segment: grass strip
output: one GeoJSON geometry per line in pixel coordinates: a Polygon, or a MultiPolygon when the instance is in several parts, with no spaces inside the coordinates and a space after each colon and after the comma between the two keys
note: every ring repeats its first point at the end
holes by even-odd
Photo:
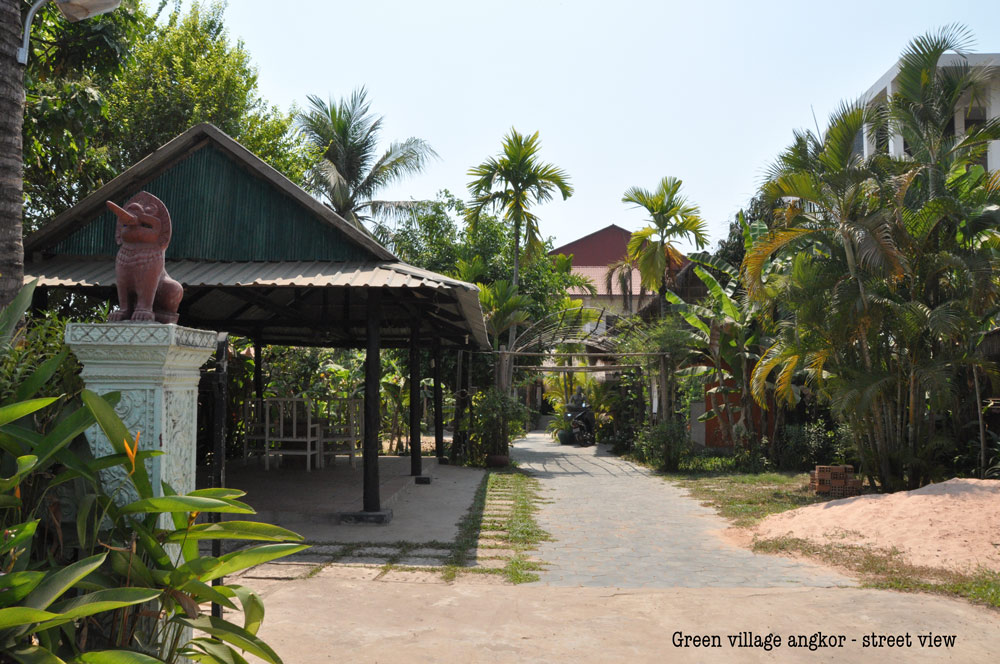
{"type": "Polygon", "coordinates": [[[1000,572],[981,568],[971,573],[963,573],[929,567],[918,566],[907,563],[899,550],[841,544],[820,544],[800,538],[783,537],[773,539],[755,540],[753,546],[754,552],[776,554],[800,554],[849,570],[859,576],[864,587],[895,590],[906,592],[927,592],[942,595],[958,597],[980,604],[1000,609],[1000,572]]]}

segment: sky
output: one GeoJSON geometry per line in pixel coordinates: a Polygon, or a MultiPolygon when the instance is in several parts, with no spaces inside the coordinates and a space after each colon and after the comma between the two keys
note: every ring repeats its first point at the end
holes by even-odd
{"type": "Polygon", "coordinates": [[[557,247],[612,223],[634,231],[643,226],[647,215],[620,202],[624,191],[633,185],[653,189],[664,176],[679,177],[689,200],[701,207],[713,245],[726,234],[729,222],[757,191],[764,169],[791,140],[794,128],[820,129],[841,101],[859,97],[895,62],[910,39],[953,22],[965,23],[976,35],[976,52],[1000,52],[1000,3],[897,0],[818,2],[719,1],[532,1],[428,0],[424,1],[230,0],[225,16],[231,40],[242,40],[257,68],[261,97],[285,110],[306,105],[307,94],[337,99],[366,86],[373,111],[383,116],[383,141],[414,137],[426,139],[440,156],[421,173],[387,190],[384,199],[429,199],[441,188],[467,199],[468,169],[497,152],[508,129],[540,133],[542,159],[566,170],[576,193],[537,207],[543,236],[552,236],[557,247]]]}

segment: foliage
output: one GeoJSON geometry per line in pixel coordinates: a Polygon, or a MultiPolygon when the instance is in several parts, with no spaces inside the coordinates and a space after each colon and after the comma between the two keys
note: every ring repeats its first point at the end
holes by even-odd
{"type": "Polygon", "coordinates": [[[739,442],[760,443],[760,434],[756,428],[751,406],[750,387],[751,369],[759,358],[757,349],[758,337],[754,324],[755,308],[739,287],[738,275],[734,268],[704,254],[692,255],[693,262],[705,261],[705,266],[695,264],[693,271],[706,287],[709,294],[701,304],[689,304],[669,290],[663,293],[673,308],[690,326],[690,347],[696,348],[701,356],[701,361],[710,368],[706,373],[712,407],[708,414],[718,420],[726,446],[735,448],[739,442]],[[722,283],[707,270],[709,265],[724,278],[722,283]]]}
{"type": "Polygon", "coordinates": [[[419,204],[413,201],[382,201],[375,198],[381,190],[405,176],[421,172],[428,159],[438,156],[426,141],[412,137],[399,142],[392,142],[386,151],[379,154],[378,145],[383,117],[371,114],[366,89],[359,88],[347,99],[324,101],[316,95],[308,96],[308,109],[296,114],[296,125],[313,153],[313,162],[309,173],[308,186],[315,193],[322,196],[329,207],[360,229],[363,221],[372,221],[374,235],[380,239],[387,237],[386,229],[380,224],[385,218],[404,214],[419,204]]]}
{"type": "Polygon", "coordinates": [[[682,464],[682,475],[672,477],[695,498],[716,508],[721,515],[732,521],[734,526],[741,527],[752,526],[769,515],[820,502],[826,499],[808,490],[808,476],[804,474],[767,472],[750,473],[737,471],[724,467],[706,472],[686,470],[682,464]]]}
{"type": "Polygon", "coordinates": [[[686,423],[671,418],[663,420],[640,431],[632,454],[641,463],[655,467],[661,470],[673,472],[679,469],[682,457],[690,451],[691,445],[690,437],[686,423]]]}
{"type": "Polygon", "coordinates": [[[981,420],[978,392],[984,379],[996,376],[996,367],[976,351],[983,333],[992,328],[1000,299],[998,241],[1000,181],[977,164],[989,140],[1000,138],[1000,118],[957,136],[947,128],[961,102],[977,92],[986,70],[961,63],[954,69],[937,67],[946,50],[963,56],[968,45],[968,31],[952,26],[912,41],[902,55],[898,91],[883,104],[846,103],[834,114],[823,137],[800,132],[772,169],[764,191],[779,208],[774,228],[754,242],[742,265],[742,277],[751,299],[775,310],[775,337],[754,370],[751,384],[756,400],[764,406],[769,383],[780,401],[793,405],[803,384],[831,405],[836,415],[849,423],[864,471],[884,490],[914,488],[944,474],[968,423],[981,420]],[[905,137],[909,156],[903,160],[878,151],[866,158],[853,150],[866,125],[905,137]]]}
{"type": "MultiPolygon", "coordinates": [[[[103,128],[111,119],[107,94],[111,83],[129,62],[134,45],[151,29],[151,19],[142,11],[139,0],[125,0],[119,10],[84,21],[72,23],[63,18],[53,2],[40,9],[33,22],[29,58],[25,73],[25,111],[23,129],[25,229],[31,231],[54,214],[71,205],[114,175],[109,155],[102,138],[103,128]]],[[[20,3],[26,9],[32,2],[24,0],[20,3]]]]}
{"type": "MultiPolygon", "coordinates": [[[[113,410],[118,394],[102,397],[83,389],[82,404],[67,406],[48,430],[37,429],[31,416],[56,404],[59,398],[36,398],[37,393],[59,372],[66,355],[60,353],[20,381],[13,398],[0,402],[0,526],[6,534],[1,544],[0,651],[16,662],[63,662],[86,653],[109,662],[177,662],[186,657],[219,664],[243,660],[238,650],[277,664],[279,657],[256,635],[265,611],[253,591],[238,585],[208,585],[213,580],[306,548],[289,542],[302,539],[288,530],[253,521],[198,522],[198,514],[254,514],[251,508],[238,500],[244,492],[220,488],[199,490],[176,496],[167,484],[155,494],[146,463],[162,451],[139,451],[139,437],[128,432],[113,410]],[[111,443],[113,454],[95,459],[75,440],[95,422],[111,443]],[[215,558],[199,555],[200,541],[232,539],[266,542],[215,558]],[[213,602],[243,613],[243,625],[201,614],[200,603],[213,602]],[[205,634],[184,641],[192,626],[205,634]]],[[[0,338],[9,339],[30,295],[18,301],[1,316],[0,338]]]]}
{"type": "Polygon", "coordinates": [[[831,428],[825,421],[819,420],[797,425],[786,425],[781,444],[777,448],[774,461],[780,470],[797,471],[811,470],[817,465],[825,465],[846,463],[852,442],[849,430],[844,426],[831,428]]]}
{"type": "Polygon", "coordinates": [[[473,406],[475,417],[471,439],[471,447],[469,461],[474,465],[483,465],[487,455],[507,455],[509,451],[509,443],[524,434],[527,428],[530,414],[524,404],[495,388],[490,388],[473,395],[473,406]]]}
{"type": "Polygon", "coordinates": [[[26,210],[24,227],[29,230],[62,211],[194,124],[211,122],[294,181],[301,183],[307,160],[292,131],[291,118],[265,102],[258,93],[256,72],[242,43],[230,44],[223,22],[225,3],[217,0],[207,7],[196,1],[184,16],[175,10],[159,25],[137,0],[126,0],[122,9],[76,24],[58,18],[58,11],[51,5],[43,10],[33,32],[34,51],[26,80],[26,112],[24,138],[26,210]]]}
{"type": "Polygon", "coordinates": [[[774,222],[774,214],[773,205],[763,193],[759,192],[754,195],[745,208],[740,210],[729,226],[727,236],[719,241],[715,250],[712,254],[713,258],[734,266],[741,265],[745,256],[747,246],[745,229],[754,225],[761,225],[766,229],[771,227],[774,222]]]}
{"type": "Polygon", "coordinates": [[[499,348],[501,335],[510,329],[529,320],[529,312],[527,308],[531,300],[525,295],[518,294],[516,286],[505,280],[498,280],[490,284],[480,284],[479,298],[485,319],[487,330],[493,340],[494,350],[499,348]]]}
{"type": "MultiPolygon", "coordinates": [[[[501,153],[488,159],[468,172],[473,179],[469,184],[469,191],[473,198],[469,205],[470,225],[474,230],[484,212],[502,212],[504,220],[511,230],[512,266],[510,282],[517,288],[520,283],[520,259],[522,239],[525,245],[526,256],[531,259],[539,255],[543,246],[537,217],[529,208],[551,199],[557,191],[564,200],[573,194],[573,189],[565,172],[554,165],[539,161],[540,142],[538,132],[530,136],[523,135],[512,128],[504,138],[501,153]]],[[[513,344],[516,326],[511,326],[509,334],[508,346],[513,344]]]]}
{"type": "MultiPolygon", "coordinates": [[[[390,240],[387,244],[402,261],[439,273],[448,273],[454,271],[461,256],[469,253],[468,243],[459,241],[459,225],[455,217],[463,217],[465,208],[464,203],[446,190],[441,190],[433,201],[415,201],[410,211],[392,231],[390,240]]],[[[486,268],[484,263],[481,268],[467,274],[455,274],[458,278],[471,283],[481,281],[486,268]]],[[[481,257],[481,253],[473,252],[472,257],[481,257]]]]}
{"type": "Polygon", "coordinates": [[[700,250],[707,244],[707,225],[701,217],[699,207],[688,202],[680,192],[682,180],[672,177],[664,177],[653,192],[639,187],[632,187],[625,192],[622,201],[644,209],[650,216],[650,225],[633,233],[627,245],[627,257],[638,266],[643,287],[663,295],[669,285],[670,278],[683,264],[684,258],[674,245],[676,239],[692,239],[700,250]]]}

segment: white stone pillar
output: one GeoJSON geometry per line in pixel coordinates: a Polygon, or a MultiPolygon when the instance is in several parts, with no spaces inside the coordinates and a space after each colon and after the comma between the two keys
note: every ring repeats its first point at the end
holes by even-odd
{"type": "MultiPolygon", "coordinates": [[[[162,450],[165,454],[146,461],[154,493],[162,496],[161,482],[167,482],[178,495],[195,490],[198,385],[201,367],[216,349],[216,333],[169,324],[120,322],[101,324],[72,323],[67,326],[65,341],[83,365],[81,375],[87,388],[99,394],[120,391],[121,398],[115,409],[132,435],[141,431],[139,450],[162,450]]],[[[85,432],[95,457],[113,454],[113,448],[101,429],[95,425],[85,432]]],[[[120,467],[113,470],[122,475],[125,470],[120,467]]],[[[137,497],[123,496],[126,501],[137,497]]]]}

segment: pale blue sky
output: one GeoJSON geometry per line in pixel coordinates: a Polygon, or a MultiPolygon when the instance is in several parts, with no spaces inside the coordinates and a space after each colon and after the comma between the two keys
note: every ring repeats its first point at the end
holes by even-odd
{"type": "Polygon", "coordinates": [[[543,234],[562,244],[614,222],[633,231],[643,225],[644,214],[621,203],[622,192],[632,184],[651,188],[665,175],[680,177],[689,198],[700,207],[710,226],[713,245],[726,231],[729,218],[751,198],[769,161],[790,141],[794,127],[813,127],[813,109],[821,127],[840,100],[858,97],[892,66],[909,39],[955,21],[968,25],[976,35],[978,52],[1000,52],[1000,3],[921,1],[755,2],[529,1],[481,2],[476,0],[434,1],[231,0],[225,17],[232,39],[242,39],[258,68],[261,95],[284,109],[305,103],[306,94],[341,97],[365,85],[374,111],[384,116],[384,140],[414,136],[428,140],[441,157],[422,173],[387,192],[386,198],[430,198],[443,187],[464,198],[469,168],[498,150],[503,136],[512,125],[522,132],[540,131],[543,157],[568,171],[576,191],[573,197],[538,208],[543,234]]]}

